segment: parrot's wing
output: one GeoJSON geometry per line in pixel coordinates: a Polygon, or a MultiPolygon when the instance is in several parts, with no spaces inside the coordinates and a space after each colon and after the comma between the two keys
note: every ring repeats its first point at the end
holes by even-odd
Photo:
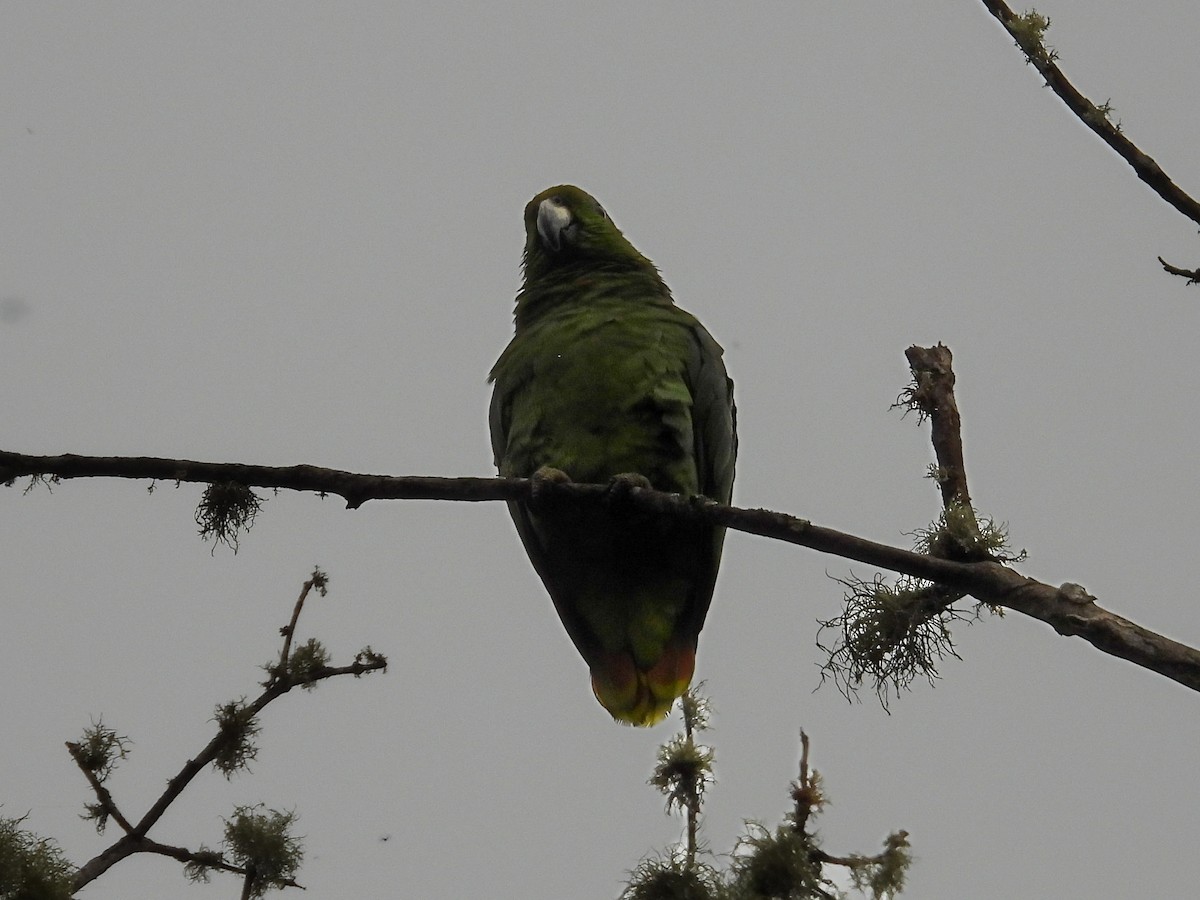
{"type": "MultiPolygon", "coordinates": [[[[507,445],[509,398],[512,388],[504,381],[497,379],[490,404],[489,411],[489,424],[491,444],[494,456],[494,463],[503,475],[502,465],[507,445]]],[[[493,378],[497,377],[493,371],[493,378]]]]}
{"type": "MultiPolygon", "coordinates": [[[[722,360],[723,350],[700,323],[696,321],[691,330],[693,345],[685,372],[692,398],[692,423],[696,471],[700,494],[724,505],[731,501],[737,447],[736,418],[732,381],[728,376],[722,360]]],[[[712,599],[723,546],[725,529],[708,527],[697,537],[702,541],[707,537],[707,546],[702,548],[694,588],[677,624],[677,633],[689,634],[694,642],[703,626],[712,599]]]]}
{"type": "Polygon", "coordinates": [[[733,382],[727,375],[722,360],[722,349],[703,327],[698,324],[693,328],[694,347],[686,372],[693,400],[692,413],[697,475],[701,494],[726,505],[731,501],[737,448],[736,425],[736,409],[733,397],[733,382]]]}

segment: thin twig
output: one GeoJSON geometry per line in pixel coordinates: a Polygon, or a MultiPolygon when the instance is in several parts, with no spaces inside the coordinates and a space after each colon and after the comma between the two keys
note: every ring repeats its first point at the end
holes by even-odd
{"type": "Polygon", "coordinates": [[[794,803],[794,809],[793,816],[795,829],[802,834],[807,834],[806,828],[808,820],[815,810],[819,798],[814,791],[810,776],[808,763],[810,743],[807,733],[801,728],[800,734],[802,751],[801,753],[799,778],[793,788],[792,796],[794,803]]]}
{"type": "MultiPolygon", "coordinates": [[[[240,735],[221,728],[197,756],[187,761],[177,774],[169,781],[164,791],[134,827],[119,812],[111,797],[88,770],[84,770],[105,811],[116,818],[126,834],[78,869],[74,881],[74,890],[78,890],[98,877],[121,860],[136,853],[148,852],[171,856],[186,862],[201,862],[205,865],[249,876],[245,869],[221,863],[182,848],[175,848],[150,840],[147,834],[196,776],[216,759],[240,735]]],[[[343,675],[357,676],[386,668],[386,660],[379,655],[367,658],[361,657],[351,664],[337,667],[323,666],[315,668],[303,678],[290,676],[285,662],[281,669],[266,685],[262,693],[242,710],[248,718],[253,718],[272,702],[296,687],[343,675]]],[[[315,576],[307,582],[294,611],[289,628],[294,630],[303,598],[316,581],[315,576]]],[[[74,758],[77,751],[68,744],[74,758]]]]}
{"type": "Polygon", "coordinates": [[[93,770],[85,764],[81,745],[75,742],[67,741],[66,746],[71,756],[85,776],[105,813],[118,823],[119,827],[128,834],[133,832],[133,826],[120,811],[107,788],[100,781],[93,770]]]}
{"type": "Polygon", "coordinates": [[[1160,256],[1157,258],[1164,270],[1173,275],[1186,278],[1188,284],[1200,284],[1200,269],[1194,269],[1190,270],[1177,267],[1168,263],[1160,256]]]}
{"type": "MultiPolygon", "coordinates": [[[[685,805],[686,833],[685,865],[687,870],[693,870],[697,853],[700,801],[695,779],[688,780],[685,786],[687,793],[687,801],[685,805]]],[[[694,745],[694,732],[692,718],[687,712],[686,707],[683,717],[685,736],[689,744],[694,745]]]]}
{"type": "Polygon", "coordinates": [[[283,677],[288,672],[289,654],[298,621],[308,594],[315,584],[317,579],[315,575],[305,582],[294,606],[289,624],[280,629],[284,637],[283,647],[281,651],[279,667],[279,677],[283,677]]]}
{"type": "MultiPolygon", "coordinates": [[[[820,849],[806,830],[807,820],[826,803],[821,791],[819,780],[809,769],[810,740],[803,728],[800,733],[801,743],[800,775],[792,790],[792,798],[794,802],[793,827],[807,839],[809,856],[815,861],[855,869],[859,869],[884,862],[888,855],[888,851],[870,857],[858,856],[835,856],[820,849]]],[[[897,833],[901,839],[907,837],[907,832],[902,831],[897,833]]]]}

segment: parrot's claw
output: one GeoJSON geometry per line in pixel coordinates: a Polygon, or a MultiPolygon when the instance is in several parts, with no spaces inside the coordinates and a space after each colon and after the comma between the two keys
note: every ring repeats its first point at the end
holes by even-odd
{"type": "Polygon", "coordinates": [[[652,489],[652,484],[645,476],[635,472],[618,473],[609,480],[608,487],[610,496],[627,496],[631,490],[635,488],[652,489]]]}
{"type": "Polygon", "coordinates": [[[636,472],[625,472],[613,476],[609,482],[610,489],[621,490],[627,490],[633,488],[638,488],[651,489],[652,485],[648,478],[641,474],[636,472]]]}
{"type": "Polygon", "coordinates": [[[571,483],[571,479],[565,471],[549,466],[542,466],[534,472],[530,478],[532,499],[536,503],[545,497],[547,485],[571,483]]]}

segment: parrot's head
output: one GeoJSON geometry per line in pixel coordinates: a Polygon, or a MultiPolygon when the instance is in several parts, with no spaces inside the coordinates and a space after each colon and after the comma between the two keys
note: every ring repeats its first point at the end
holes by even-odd
{"type": "Polygon", "coordinates": [[[525,252],[526,275],[536,277],[560,267],[581,263],[592,264],[614,263],[653,268],[651,263],[637,251],[616,226],[598,201],[580,188],[570,185],[558,185],[541,192],[526,205],[524,217],[526,235],[525,252]]]}
{"type": "Polygon", "coordinates": [[[526,236],[523,264],[524,283],[518,295],[514,319],[518,332],[529,326],[543,314],[565,302],[591,302],[598,296],[635,298],[639,302],[672,303],[670,292],[652,262],[640,254],[618,229],[599,202],[580,188],[569,185],[559,185],[541,192],[526,205],[524,218],[526,236]]]}

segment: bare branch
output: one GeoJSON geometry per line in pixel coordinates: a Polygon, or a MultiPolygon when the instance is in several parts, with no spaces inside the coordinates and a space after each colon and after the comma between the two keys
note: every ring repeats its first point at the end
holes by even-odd
{"type": "Polygon", "coordinates": [[[1119,125],[1110,121],[1111,103],[1096,104],[1081,94],[1071,83],[1056,63],[1057,55],[1042,42],[1042,33],[1050,22],[1034,12],[1019,16],[1002,0],[983,0],[983,4],[1021,47],[1030,63],[1035,66],[1046,82],[1083,124],[1092,130],[1132,167],[1136,175],[1169,204],[1195,223],[1200,224],[1200,203],[1177,186],[1156,162],[1125,136],[1119,125]],[[1030,27],[1033,17],[1040,21],[1033,24],[1041,27],[1030,27]]]}
{"type": "MultiPolygon", "coordinates": [[[[79,890],[126,857],[138,853],[148,852],[171,856],[184,862],[249,876],[245,868],[227,864],[211,851],[195,852],[158,843],[147,835],[188,785],[200,772],[230,750],[231,745],[244,739],[245,730],[219,727],[217,732],[200,753],[188,761],[168,783],[164,791],[136,825],[131,825],[119,811],[108,792],[81,759],[79,745],[67,744],[68,748],[96,792],[103,810],[117,820],[126,833],[113,844],[82,866],[75,875],[74,890],[79,890]]],[[[303,589],[288,626],[280,629],[285,636],[283,660],[278,667],[271,666],[271,677],[258,698],[236,710],[240,718],[249,722],[272,702],[297,687],[304,687],[326,679],[342,675],[360,676],[369,672],[386,670],[387,659],[367,648],[358,654],[352,664],[335,667],[322,665],[308,670],[301,676],[294,675],[288,665],[287,652],[304,599],[313,587],[323,593],[328,578],[319,570],[315,570],[303,589]]],[[[289,879],[286,884],[300,887],[289,879]]]]}
{"type": "Polygon", "coordinates": [[[933,347],[910,346],[905,352],[914,378],[913,384],[903,395],[904,403],[931,421],[931,437],[938,465],[936,473],[944,504],[947,509],[957,503],[970,506],[971,500],[967,484],[961,437],[961,420],[954,394],[955,377],[952,367],[953,358],[950,349],[939,343],[933,347]]]}
{"type": "Polygon", "coordinates": [[[1187,279],[1187,284],[1200,284],[1200,269],[1187,270],[1167,263],[1161,256],[1157,258],[1164,270],[1170,274],[1187,279]]]}
{"type": "Polygon", "coordinates": [[[819,847],[815,836],[807,831],[807,823],[828,804],[820,774],[809,767],[810,740],[807,734],[801,729],[801,753],[799,778],[792,783],[790,796],[794,804],[789,821],[794,832],[802,838],[810,860],[823,865],[836,865],[849,869],[857,887],[870,886],[875,897],[897,893],[904,882],[904,871],[911,862],[907,831],[899,831],[886,838],[884,851],[874,856],[853,855],[837,856],[827,853],[819,847]]]}
{"type": "Polygon", "coordinates": [[[109,791],[102,783],[93,768],[88,765],[84,757],[83,747],[79,743],[67,741],[65,744],[71,756],[85,776],[97,797],[100,808],[104,815],[116,821],[121,829],[128,834],[133,831],[133,827],[117,807],[109,791]]]}
{"type": "Polygon", "coordinates": [[[284,637],[284,641],[280,656],[279,671],[281,676],[288,671],[290,651],[298,621],[309,592],[315,587],[321,595],[325,595],[328,578],[321,570],[315,569],[308,581],[304,583],[302,590],[294,606],[292,615],[288,624],[279,630],[284,637]]]}
{"type": "Polygon", "coordinates": [[[359,474],[307,465],[277,467],[146,457],[99,457],[68,454],[52,457],[29,456],[0,451],[0,484],[7,484],[23,476],[55,475],[60,479],[83,477],[111,477],[209,484],[234,482],[245,486],[315,492],[342,496],[351,510],[371,499],[431,499],[473,501],[509,500],[527,496],[523,485],[494,478],[393,477],[359,474]]]}
{"type": "MultiPolygon", "coordinates": [[[[921,554],[869,540],[779,512],[725,506],[703,498],[688,498],[644,488],[630,488],[623,499],[642,509],[687,520],[704,521],[740,531],[790,543],[951,587],[990,605],[1001,606],[1044,621],[1061,634],[1080,636],[1103,652],[1125,659],[1200,692],[1200,651],[1164,637],[1104,609],[1070,585],[1059,588],[1035,580],[993,561],[963,562],[921,554]]],[[[232,479],[253,486],[339,494],[353,509],[369,499],[434,499],[471,502],[532,499],[530,479],[362,475],[312,466],[273,467],[210,463],[145,457],[33,456],[0,451],[0,479],[10,481],[23,476],[51,475],[63,479],[81,477],[166,478],[191,482],[232,479]]],[[[551,482],[538,488],[545,497],[574,498],[575,502],[604,503],[611,495],[610,486],[551,482]]]]}
{"type": "MultiPolygon", "coordinates": [[[[246,868],[228,863],[215,851],[191,851],[186,848],[163,844],[145,837],[141,842],[136,852],[146,852],[169,857],[185,864],[194,864],[209,868],[244,876],[248,874],[246,868]]],[[[290,878],[282,882],[290,887],[305,889],[301,884],[290,878]]]]}
{"type": "Polygon", "coordinates": [[[809,764],[810,738],[802,728],[800,734],[802,748],[799,769],[799,779],[792,784],[791,798],[793,802],[792,823],[796,831],[807,835],[807,824],[813,814],[819,812],[826,803],[822,790],[820,776],[815,772],[810,773],[809,764]]]}

